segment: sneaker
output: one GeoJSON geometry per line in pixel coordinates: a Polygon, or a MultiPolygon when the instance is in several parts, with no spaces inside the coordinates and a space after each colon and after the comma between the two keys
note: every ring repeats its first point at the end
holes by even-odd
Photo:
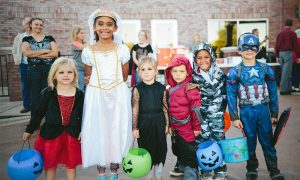
{"type": "Polygon", "coordinates": [[[273,176],[270,178],[273,180],[284,180],[285,179],[283,175],[282,174],[278,174],[273,176]]]}
{"type": "Polygon", "coordinates": [[[299,88],[292,88],[292,92],[299,92],[300,90],[299,88]]]}
{"type": "Polygon", "coordinates": [[[226,180],[227,178],[227,173],[218,173],[216,174],[215,174],[213,179],[216,180],[226,180]]]}
{"type": "Polygon", "coordinates": [[[213,180],[213,176],[211,172],[202,172],[200,178],[202,180],[213,180]]]}
{"type": "Polygon", "coordinates": [[[246,176],[246,180],[258,180],[258,176],[257,172],[247,172],[246,176]]]}
{"type": "Polygon", "coordinates": [[[174,170],[170,171],[170,175],[175,176],[183,176],[183,171],[178,168],[180,167],[176,166],[175,165],[174,170]]]}
{"type": "Polygon", "coordinates": [[[22,113],[26,113],[30,111],[30,109],[28,108],[24,108],[19,112],[22,113]]]}

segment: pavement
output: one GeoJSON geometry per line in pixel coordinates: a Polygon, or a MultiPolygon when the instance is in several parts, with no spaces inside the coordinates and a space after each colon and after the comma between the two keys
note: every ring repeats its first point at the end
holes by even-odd
{"type": "MultiPolygon", "coordinates": [[[[299,94],[295,94],[283,96],[279,96],[280,108],[280,113],[287,107],[292,107],[290,119],[284,132],[279,142],[276,146],[277,150],[279,168],[287,180],[300,180],[300,155],[299,157],[300,149],[300,123],[299,119],[300,115],[300,92],[299,94]]],[[[22,101],[10,102],[7,97],[0,97],[0,180],[9,180],[7,172],[7,162],[10,156],[16,151],[20,150],[22,143],[21,137],[28,122],[30,117],[30,113],[21,114],[22,105],[22,101]]],[[[245,171],[246,162],[238,163],[227,164],[228,170],[228,180],[236,180],[245,179],[246,169],[245,171]]],[[[163,179],[168,180],[178,180],[183,178],[181,177],[171,177],[168,172],[172,170],[176,162],[176,158],[171,151],[171,147],[170,136],[168,136],[168,152],[163,174],[163,179]]],[[[97,179],[96,172],[96,167],[91,167],[84,170],[80,165],[77,169],[77,180],[93,180],[97,179]]],[[[257,155],[260,163],[258,170],[260,180],[265,180],[270,179],[263,157],[260,145],[257,146],[257,155]]],[[[226,134],[226,138],[241,136],[241,132],[240,132],[232,126],[226,134]]],[[[62,180],[66,179],[65,173],[63,167],[58,167],[57,172],[57,180],[62,180]]],[[[131,179],[121,171],[120,174],[119,179],[124,180],[131,179]]],[[[44,174],[37,179],[40,180],[44,179],[44,174]]],[[[34,138],[31,142],[31,147],[33,146],[34,138]]]]}

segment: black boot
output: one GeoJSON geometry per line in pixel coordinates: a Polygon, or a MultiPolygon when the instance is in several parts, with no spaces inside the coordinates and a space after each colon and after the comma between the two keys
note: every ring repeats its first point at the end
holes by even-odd
{"type": "Polygon", "coordinates": [[[248,172],[257,172],[257,169],[259,164],[255,153],[251,154],[249,154],[249,160],[247,162],[247,167],[246,165],[247,171],[248,172]]]}
{"type": "Polygon", "coordinates": [[[277,158],[275,155],[274,157],[270,156],[265,156],[265,159],[268,171],[270,172],[270,176],[272,180],[274,179],[275,180],[284,180],[284,176],[281,174],[280,173],[279,169],[277,167],[277,158]]]}
{"type": "Polygon", "coordinates": [[[256,153],[251,153],[253,154],[249,154],[249,160],[247,162],[247,167],[246,165],[247,170],[246,179],[249,180],[256,180],[258,179],[258,175],[257,170],[259,164],[258,163],[257,156],[256,158],[256,153]]]}
{"type": "Polygon", "coordinates": [[[247,172],[246,176],[246,180],[258,180],[258,176],[257,172],[247,172]]]}

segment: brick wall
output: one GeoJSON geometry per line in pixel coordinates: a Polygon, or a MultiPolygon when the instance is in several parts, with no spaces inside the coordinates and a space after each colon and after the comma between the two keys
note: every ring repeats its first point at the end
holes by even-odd
{"type": "Polygon", "coordinates": [[[178,0],[146,0],[142,1],[132,0],[104,0],[100,1],[90,0],[30,0],[1,0],[0,5],[0,47],[4,47],[11,46],[15,35],[22,30],[21,23],[24,16],[33,16],[45,19],[45,33],[53,36],[56,40],[60,51],[65,54],[70,52],[70,35],[73,28],[79,26],[85,28],[86,40],[88,40],[87,20],[90,13],[99,7],[108,7],[113,9],[124,19],[141,19],[142,28],[150,32],[151,28],[150,23],[152,19],[178,19],[178,32],[179,44],[186,44],[191,41],[192,34],[199,33],[202,39],[206,41],[207,29],[207,19],[236,19],[265,18],[269,18],[269,47],[274,47],[276,35],[282,28],[286,18],[292,18],[295,23],[295,27],[300,25],[299,18],[296,17],[296,6],[300,4],[300,0],[262,0],[258,1],[248,0],[190,0],[186,1],[178,0]]]}

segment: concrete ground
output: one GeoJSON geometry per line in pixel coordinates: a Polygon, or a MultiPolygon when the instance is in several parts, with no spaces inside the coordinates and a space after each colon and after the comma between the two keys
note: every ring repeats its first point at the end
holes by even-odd
{"type": "MultiPolygon", "coordinates": [[[[300,150],[300,123],[299,119],[300,115],[300,94],[294,94],[289,96],[279,96],[280,106],[280,112],[282,112],[285,108],[290,106],[292,107],[292,111],[289,122],[279,142],[276,146],[278,154],[279,166],[280,170],[285,176],[287,180],[300,180],[300,155],[299,157],[300,150]]],[[[28,122],[30,117],[30,113],[24,114],[20,114],[19,112],[22,108],[22,104],[20,101],[16,102],[9,102],[8,98],[2,97],[0,99],[0,179],[5,180],[9,179],[7,172],[7,162],[10,156],[16,151],[20,150],[22,143],[21,137],[28,122]]],[[[245,179],[245,167],[246,163],[240,163],[228,164],[228,180],[234,180],[245,179]]],[[[169,176],[169,171],[173,169],[176,159],[171,151],[170,137],[168,135],[168,151],[166,163],[164,169],[163,179],[175,180],[182,179],[181,177],[173,177],[169,176]]],[[[93,180],[97,179],[96,174],[96,167],[91,167],[85,170],[78,166],[77,171],[77,180],[93,180]]],[[[262,155],[262,151],[260,145],[258,145],[257,150],[258,158],[260,163],[258,171],[259,175],[259,179],[264,180],[269,178],[265,163],[262,155]]],[[[241,134],[236,128],[231,128],[226,134],[227,138],[241,136],[241,134]]],[[[57,179],[62,180],[66,179],[63,167],[59,167],[57,170],[57,179]]],[[[121,172],[120,179],[123,180],[131,179],[121,172]]],[[[40,179],[44,179],[44,174],[37,178],[40,179]]],[[[33,141],[31,141],[31,146],[33,146],[33,141]]]]}

